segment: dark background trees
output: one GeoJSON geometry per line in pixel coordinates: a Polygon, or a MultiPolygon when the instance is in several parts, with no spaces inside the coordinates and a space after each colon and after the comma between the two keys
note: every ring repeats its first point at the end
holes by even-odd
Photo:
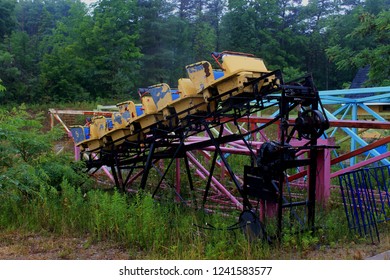
{"type": "Polygon", "coordinates": [[[137,88],[165,81],[175,88],[177,79],[185,75],[184,66],[200,60],[209,59],[212,51],[228,50],[252,53],[263,58],[270,70],[281,69],[289,79],[306,72],[313,73],[318,89],[334,89],[343,87],[351,81],[357,69],[367,65],[371,65],[368,85],[389,85],[390,21],[390,0],[310,0],[304,5],[301,0],[214,0],[210,1],[190,0],[101,0],[89,6],[77,0],[0,0],[0,78],[6,90],[0,92],[1,103],[13,102],[20,103],[69,102],[104,98],[118,100],[136,97],[137,88]]]}

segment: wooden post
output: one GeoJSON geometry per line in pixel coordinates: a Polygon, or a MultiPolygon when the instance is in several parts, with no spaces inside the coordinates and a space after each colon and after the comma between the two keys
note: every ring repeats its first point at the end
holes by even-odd
{"type": "Polygon", "coordinates": [[[317,178],[316,180],[317,184],[316,189],[317,187],[316,194],[316,201],[322,205],[326,204],[330,197],[330,190],[331,182],[330,184],[331,163],[330,165],[331,160],[330,149],[319,149],[317,155],[317,169],[316,174],[317,178]]]}

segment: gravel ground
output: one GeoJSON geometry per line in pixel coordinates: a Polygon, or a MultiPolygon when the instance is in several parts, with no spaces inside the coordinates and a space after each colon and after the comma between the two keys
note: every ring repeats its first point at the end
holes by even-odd
{"type": "Polygon", "coordinates": [[[41,234],[13,232],[7,232],[5,233],[0,233],[0,259],[5,260],[62,260],[66,259],[71,260],[115,260],[128,259],[131,257],[126,249],[114,243],[105,241],[101,242],[91,242],[88,237],[60,237],[50,234],[45,233],[41,234]]]}
{"type": "MultiPolygon", "coordinates": [[[[114,242],[106,241],[93,241],[87,236],[76,237],[60,236],[50,233],[45,232],[41,233],[23,233],[25,232],[15,231],[0,232],[0,260],[114,260],[149,259],[148,255],[144,252],[134,251],[114,242]]],[[[389,259],[390,255],[390,242],[388,238],[377,244],[362,243],[356,244],[353,242],[349,244],[338,244],[331,246],[323,246],[313,249],[299,252],[293,251],[275,250],[272,254],[271,259],[294,260],[294,259],[319,260],[349,260],[378,259],[389,259]]]]}

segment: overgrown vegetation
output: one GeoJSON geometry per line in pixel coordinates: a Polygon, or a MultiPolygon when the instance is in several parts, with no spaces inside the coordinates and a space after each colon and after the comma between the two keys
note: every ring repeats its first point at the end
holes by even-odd
{"type": "MultiPolygon", "coordinates": [[[[77,171],[83,166],[71,162],[71,157],[65,155],[57,156],[53,151],[53,141],[58,139],[62,133],[56,130],[42,133],[41,116],[27,113],[26,108],[22,106],[9,111],[0,110],[0,231],[15,230],[42,233],[48,233],[60,236],[88,236],[89,243],[103,241],[116,242],[128,249],[129,258],[165,259],[284,259],[307,258],[355,258],[351,250],[351,255],[334,256],[324,253],[337,247],[351,248],[357,243],[367,244],[365,240],[360,240],[348,231],[344,214],[339,204],[330,205],[329,209],[318,209],[316,225],[320,228],[315,232],[301,232],[295,227],[290,227],[287,219],[282,241],[271,244],[260,241],[250,242],[240,230],[227,230],[227,227],[236,223],[237,216],[227,216],[216,213],[210,214],[191,208],[187,208],[170,200],[155,201],[148,193],[139,192],[131,197],[115,191],[106,191],[94,188],[84,174],[77,171]],[[214,226],[216,230],[205,229],[205,222],[214,226]]],[[[275,230],[274,222],[269,220],[267,231],[272,234],[275,230]]]]}
{"type": "Polygon", "coordinates": [[[305,6],[303,0],[214,0],[210,1],[192,0],[98,0],[90,8],[78,0],[58,0],[54,1],[32,0],[0,0],[0,78],[7,91],[0,90],[0,101],[9,103],[76,102],[106,98],[125,100],[131,97],[137,97],[137,88],[165,82],[176,88],[178,79],[185,76],[185,65],[202,60],[210,60],[210,52],[227,50],[251,53],[264,59],[269,70],[282,69],[288,81],[307,72],[312,73],[318,89],[337,89],[351,82],[359,67],[371,65],[368,85],[389,85],[389,0],[309,0],[305,6]]]}

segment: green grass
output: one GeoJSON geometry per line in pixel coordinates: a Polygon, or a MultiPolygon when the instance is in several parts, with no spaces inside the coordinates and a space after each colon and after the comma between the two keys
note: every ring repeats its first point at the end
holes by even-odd
{"type": "MultiPolygon", "coordinates": [[[[342,209],[336,206],[332,209],[319,209],[316,223],[319,228],[316,232],[300,231],[293,227],[285,227],[283,236],[280,243],[269,244],[261,240],[249,241],[240,230],[227,230],[226,228],[236,222],[236,217],[227,217],[221,213],[207,214],[201,211],[184,207],[178,204],[154,200],[149,194],[140,192],[132,198],[114,191],[91,190],[84,192],[72,186],[65,180],[58,189],[51,187],[43,187],[33,195],[26,195],[22,193],[16,193],[0,205],[0,230],[9,230],[16,229],[34,232],[48,232],[62,236],[73,236],[88,235],[92,242],[107,241],[113,241],[129,249],[129,256],[142,252],[142,257],[149,259],[280,259],[301,258],[308,254],[316,251],[321,253],[321,248],[330,248],[353,242],[365,243],[365,240],[358,240],[346,227],[342,209]],[[219,230],[210,230],[202,228],[206,222],[219,230]]],[[[271,219],[267,229],[270,233],[275,230],[271,219]]]]}
{"type": "Polygon", "coordinates": [[[226,230],[206,230],[196,226],[204,224],[205,220],[217,227],[223,228],[234,222],[232,218],[227,218],[220,215],[209,215],[174,204],[161,203],[154,200],[147,194],[140,193],[130,200],[128,196],[115,192],[93,190],[83,193],[78,189],[71,186],[66,181],[61,184],[60,190],[53,188],[42,188],[32,197],[26,197],[21,193],[18,199],[10,199],[0,205],[0,228],[4,230],[21,229],[28,231],[46,231],[61,235],[72,235],[89,234],[94,241],[114,241],[122,244],[132,250],[141,251],[149,258],[156,259],[204,259],[267,258],[269,253],[269,245],[259,242],[254,246],[248,246],[248,242],[242,234],[226,230]],[[256,248],[256,255],[252,252],[256,248]]]}

